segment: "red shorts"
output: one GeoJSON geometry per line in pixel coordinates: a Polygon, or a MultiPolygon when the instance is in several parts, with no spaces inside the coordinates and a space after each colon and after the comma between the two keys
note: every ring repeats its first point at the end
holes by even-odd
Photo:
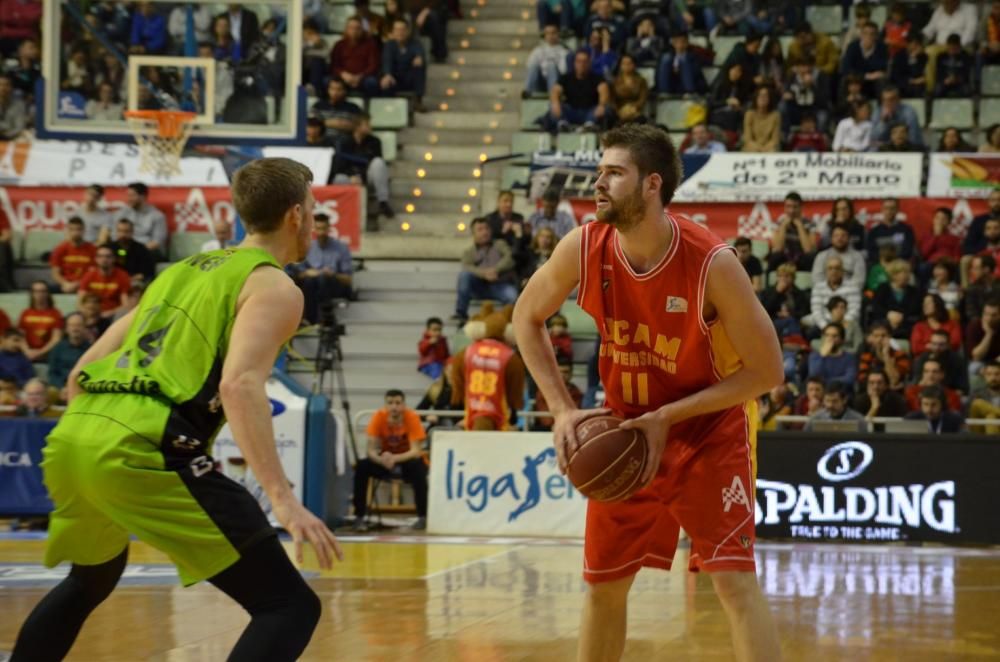
{"type": "Polygon", "coordinates": [[[624,502],[588,502],[585,539],[584,578],[589,583],[612,581],[633,575],[643,566],[670,570],[682,526],[691,539],[690,571],[755,571],[753,545],[755,538],[754,499],[756,415],[752,403],[748,411],[741,407],[683,422],[671,429],[658,472],[651,485],[624,502]]]}

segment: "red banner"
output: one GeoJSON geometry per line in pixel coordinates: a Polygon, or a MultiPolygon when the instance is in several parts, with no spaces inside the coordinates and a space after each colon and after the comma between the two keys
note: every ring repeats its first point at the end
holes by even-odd
{"type": "MultiPolygon", "coordinates": [[[[84,188],[36,187],[0,187],[0,215],[5,216],[14,230],[24,232],[42,229],[49,230],[62,230],[67,220],[76,214],[83,202],[84,188]]],[[[229,187],[150,188],[149,203],[160,209],[166,216],[170,232],[210,232],[215,221],[222,220],[232,223],[236,217],[229,187]]],[[[316,200],[314,213],[330,216],[331,234],[348,244],[352,252],[360,249],[362,201],[363,188],[355,186],[319,186],[312,189],[316,200]]],[[[106,188],[105,195],[105,207],[114,217],[126,206],[126,188],[106,188]]]]}
{"type": "MultiPolygon", "coordinates": [[[[675,203],[668,206],[671,213],[685,216],[708,227],[720,237],[727,239],[744,235],[754,239],[769,239],[783,212],[783,202],[760,202],[756,203],[675,203]]],[[[953,211],[953,219],[950,228],[954,235],[963,236],[973,217],[988,212],[987,200],[981,199],[924,198],[900,198],[900,217],[912,226],[918,238],[932,231],[932,220],[935,209],[945,206],[953,211]]],[[[803,214],[812,219],[817,230],[823,230],[830,221],[833,203],[828,201],[807,201],[803,203],[803,214]]],[[[881,200],[853,200],[855,215],[867,228],[877,222],[881,215],[881,200]]],[[[594,219],[596,207],[592,199],[571,199],[570,204],[579,223],[587,222],[594,219]]]]}

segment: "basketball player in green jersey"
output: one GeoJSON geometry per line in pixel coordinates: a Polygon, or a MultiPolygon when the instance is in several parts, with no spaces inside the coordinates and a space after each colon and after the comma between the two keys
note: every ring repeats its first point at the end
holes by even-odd
{"type": "Polygon", "coordinates": [[[130,534],[171,556],[185,586],[207,579],[249,611],[252,619],[233,650],[230,660],[296,660],[307,645],[320,615],[320,601],[292,564],[254,497],[215,468],[210,446],[227,418],[239,448],[272,503],[275,517],[294,540],[296,559],[301,563],[303,541],[311,543],[324,569],[343,556],[334,535],[295,498],[278,460],[265,385],[278,352],[299,326],[303,296],[281,267],[304,258],[313,228],[311,174],[307,167],[287,159],[260,159],[237,170],[232,183],[233,202],[249,234],[240,247],[198,254],[168,268],[150,285],[137,309],[116,323],[85,353],[69,377],[70,405],[47,440],[42,468],[53,503],[45,562],[50,567],[64,560],[73,562],[69,575],[40,601],[21,628],[11,660],[59,660],[66,656],[88,615],[111,593],[125,567],[130,534]]]}

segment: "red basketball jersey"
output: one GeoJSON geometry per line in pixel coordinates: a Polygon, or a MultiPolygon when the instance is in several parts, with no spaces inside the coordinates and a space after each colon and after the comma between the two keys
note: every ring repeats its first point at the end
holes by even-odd
{"type": "Polygon", "coordinates": [[[625,418],[635,417],[704,389],[739,368],[740,362],[721,325],[716,320],[706,324],[702,314],[708,270],[712,260],[720,251],[733,250],[707,229],[689,220],[666,215],[673,229],[672,241],[661,262],[644,274],[636,274],[627,262],[614,227],[597,221],[583,226],[578,303],[596,321],[600,334],[599,373],[606,392],[606,405],[625,418]]]}
{"type": "Polygon", "coordinates": [[[474,342],[466,348],[464,365],[465,389],[465,413],[466,429],[472,429],[474,418],[485,417],[493,419],[497,430],[505,429],[509,420],[510,411],[506,399],[505,370],[514,350],[502,342],[492,339],[485,339],[474,342]]]}

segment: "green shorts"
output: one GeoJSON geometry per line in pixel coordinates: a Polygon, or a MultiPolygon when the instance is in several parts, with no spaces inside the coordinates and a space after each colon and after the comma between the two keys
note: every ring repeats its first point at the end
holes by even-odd
{"type": "Polygon", "coordinates": [[[45,563],[49,568],[65,560],[82,566],[105,563],[120,554],[127,545],[131,534],[168,555],[177,567],[183,585],[189,585],[212,577],[235,563],[246,548],[275,533],[254,497],[243,487],[216,470],[211,456],[181,447],[164,453],[160,441],[171,410],[156,399],[133,395],[85,395],[75,400],[48,437],[42,465],[45,483],[55,507],[50,517],[45,563]]]}

